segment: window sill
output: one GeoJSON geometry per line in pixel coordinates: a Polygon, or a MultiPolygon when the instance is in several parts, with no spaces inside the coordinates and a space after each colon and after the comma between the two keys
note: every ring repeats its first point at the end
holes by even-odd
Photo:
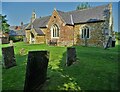
{"type": "Polygon", "coordinates": [[[50,37],[54,39],[59,39],[59,37],[50,37]]]}
{"type": "MultiPolygon", "coordinates": [[[[86,39],[84,38],[79,38],[82,39],[86,39]]],[[[91,38],[86,38],[89,39],[91,38]]]]}

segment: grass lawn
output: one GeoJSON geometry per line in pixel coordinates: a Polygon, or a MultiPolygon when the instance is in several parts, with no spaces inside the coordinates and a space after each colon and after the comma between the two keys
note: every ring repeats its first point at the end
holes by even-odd
{"type": "MultiPolygon", "coordinates": [[[[26,69],[27,57],[28,51],[37,50],[46,50],[50,51],[50,58],[49,62],[47,75],[49,78],[45,83],[42,89],[45,90],[66,90],[70,89],[75,90],[117,90],[118,88],[118,76],[120,76],[120,75],[118,72],[118,47],[120,47],[120,45],[118,45],[114,48],[110,48],[107,50],[102,49],[104,48],[93,47],[89,47],[75,46],[77,53],[77,62],[72,65],[68,67],[65,66],[66,54],[66,47],[58,47],[43,45],[32,45],[26,44],[22,42],[19,42],[14,44],[14,48],[17,65],[18,66],[13,67],[9,69],[2,69],[2,84],[3,90],[23,90],[24,84],[25,75],[26,69]],[[24,54],[20,54],[20,52],[23,47],[24,49],[24,54]]],[[[4,47],[8,45],[2,45],[4,47]]]]}

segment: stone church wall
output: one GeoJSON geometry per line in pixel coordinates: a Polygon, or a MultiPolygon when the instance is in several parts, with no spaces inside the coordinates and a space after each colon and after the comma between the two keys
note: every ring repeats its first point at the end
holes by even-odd
{"type": "Polygon", "coordinates": [[[89,28],[90,32],[90,38],[87,39],[87,42],[88,46],[103,46],[104,37],[103,36],[103,30],[102,32],[103,28],[103,22],[99,22],[95,23],[90,23],[75,25],[74,30],[75,30],[74,33],[75,33],[74,36],[74,40],[77,46],[78,45],[83,45],[84,47],[85,43],[85,39],[81,37],[82,33],[81,31],[83,31],[81,29],[85,26],[87,26],[89,28]]]}

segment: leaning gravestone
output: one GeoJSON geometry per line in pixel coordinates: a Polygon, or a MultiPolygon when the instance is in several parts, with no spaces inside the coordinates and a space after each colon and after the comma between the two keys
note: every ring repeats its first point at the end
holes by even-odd
{"type": "Polygon", "coordinates": [[[8,68],[15,66],[16,66],[16,62],[14,54],[14,47],[12,46],[8,47],[6,47],[2,48],[2,52],[3,60],[3,67],[8,68]]]}
{"type": "Polygon", "coordinates": [[[110,47],[111,47],[112,43],[112,37],[109,37],[109,38],[106,45],[104,49],[106,49],[110,47]]]}
{"type": "Polygon", "coordinates": [[[30,51],[28,55],[28,58],[26,70],[26,75],[24,88],[24,92],[30,92],[39,91],[41,89],[41,85],[46,81],[47,71],[48,64],[49,58],[49,52],[47,51],[30,51]]]}
{"type": "Polygon", "coordinates": [[[66,64],[68,66],[69,66],[74,62],[76,61],[76,49],[73,47],[69,47],[68,46],[67,51],[66,64]]]}

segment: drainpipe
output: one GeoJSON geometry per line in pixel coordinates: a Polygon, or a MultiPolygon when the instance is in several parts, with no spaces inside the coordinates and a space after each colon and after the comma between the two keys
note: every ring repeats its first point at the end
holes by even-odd
{"type": "Polygon", "coordinates": [[[71,23],[73,26],[73,46],[74,44],[74,24],[72,14],[70,15],[71,23]]]}

